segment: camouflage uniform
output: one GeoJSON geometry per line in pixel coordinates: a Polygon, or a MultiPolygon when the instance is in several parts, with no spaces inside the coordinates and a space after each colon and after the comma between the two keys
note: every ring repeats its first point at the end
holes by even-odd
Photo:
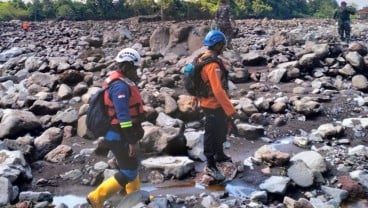
{"type": "Polygon", "coordinates": [[[231,22],[233,18],[231,9],[229,5],[223,4],[217,9],[215,16],[215,20],[217,25],[217,28],[222,32],[223,32],[227,39],[227,43],[231,48],[231,41],[233,34],[233,29],[231,23],[231,22]]]}
{"type": "Polygon", "coordinates": [[[350,23],[350,16],[351,14],[355,14],[356,11],[355,10],[353,7],[349,7],[343,6],[336,10],[333,17],[338,23],[338,32],[340,36],[340,38],[343,42],[345,40],[349,42],[350,40],[350,34],[351,30],[350,23]]]}

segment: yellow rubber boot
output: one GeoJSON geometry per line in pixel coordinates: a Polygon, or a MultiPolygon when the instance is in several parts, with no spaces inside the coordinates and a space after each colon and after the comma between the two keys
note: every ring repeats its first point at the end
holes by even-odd
{"type": "Polygon", "coordinates": [[[139,176],[138,174],[137,177],[131,182],[127,183],[126,187],[125,185],[125,190],[126,194],[129,194],[140,189],[141,187],[139,176]]]}
{"type": "Polygon", "coordinates": [[[88,194],[87,199],[88,203],[94,208],[103,208],[103,205],[105,201],[106,200],[116,193],[122,188],[121,186],[115,178],[116,177],[112,176],[100,184],[95,190],[88,194]]]}

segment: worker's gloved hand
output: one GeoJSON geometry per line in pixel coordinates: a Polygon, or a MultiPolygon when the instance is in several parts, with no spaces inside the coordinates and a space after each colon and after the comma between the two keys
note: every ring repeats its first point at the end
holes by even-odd
{"type": "Polygon", "coordinates": [[[123,139],[127,141],[129,144],[133,144],[138,142],[143,137],[144,133],[144,131],[140,124],[133,124],[133,126],[132,127],[122,128],[120,130],[120,134],[122,135],[123,139]]]}
{"type": "Polygon", "coordinates": [[[240,119],[240,121],[242,117],[241,112],[240,114],[237,110],[234,114],[229,117],[229,119],[234,119],[232,120],[240,119]]]}
{"type": "Polygon", "coordinates": [[[235,123],[235,119],[233,117],[229,117],[227,123],[228,121],[228,135],[234,134],[232,135],[238,136],[239,134],[238,129],[235,123]]]}
{"type": "Polygon", "coordinates": [[[121,135],[123,140],[125,140],[130,144],[136,143],[135,139],[134,138],[134,133],[135,135],[133,127],[127,127],[125,128],[120,128],[120,135],[121,135]]]}
{"type": "Polygon", "coordinates": [[[129,157],[133,157],[137,156],[137,155],[139,151],[139,143],[137,142],[134,144],[129,144],[129,157]]]}
{"type": "Polygon", "coordinates": [[[134,131],[133,136],[135,141],[138,141],[143,138],[144,134],[144,130],[141,125],[140,123],[136,123],[138,124],[133,124],[133,133],[134,131]]]}

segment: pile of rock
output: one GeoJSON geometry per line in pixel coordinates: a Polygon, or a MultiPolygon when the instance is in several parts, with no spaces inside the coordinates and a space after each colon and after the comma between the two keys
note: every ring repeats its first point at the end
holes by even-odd
{"type": "MultiPolygon", "coordinates": [[[[107,72],[113,69],[113,59],[118,50],[128,46],[135,48],[142,53],[144,64],[139,73],[141,80],[139,84],[148,117],[143,125],[145,134],[141,142],[142,149],[153,156],[167,155],[163,157],[149,157],[141,163],[148,169],[160,170],[152,180],[171,178],[179,179],[195,174],[194,161],[204,161],[201,114],[193,105],[193,101],[182,89],[182,67],[203,51],[202,40],[209,28],[206,21],[172,23],[174,22],[146,23],[127,20],[116,22],[33,22],[29,33],[20,32],[20,22],[14,21],[2,25],[0,53],[0,118],[0,188],[4,194],[0,199],[0,206],[16,201],[51,201],[53,195],[42,192],[31,193],[20,191],[19,187],[33,179],[30,163],[42,160],[57,163],[72,159],[81,160],[89,157],[93,150],[84,148],[79,152],[73,152],[73,147],[62,144],[63,140],[76,136],[90,139],[85,123],[85,114],[88,108],[88,99],[100,86],[107,72]]],[[[352,131],[359,137],[363,137],[367,118],[363,116],[368,102],[364,94],[368,89],[368,81],[365,75],[368,69],[367,40],[368,27],[361,24],[353,32],[356,39],[361,41],[353,42],[348,46],[335,41],[331,27],[326,21],[298,20],[281,21],[269,20],[240,20],[240,36],[234,39],[234,50],[226,51],[223,56],[230,71],[232,101],[240,115],[237,124],[239,136],[245,139],[256,140],[265,136],[272,136],[272,128],[286,126],[296,121],[306,121],[311,117],[339,114],[338,108],[326,109],[323,105],[333,102],[341,96],[346,96],[342,103],[348,102],[360,114],[346,119],[333,118],[311,130],[307,130],[298,135],[294,134],[293,143],[307,150],[293,156],[286,152],[281,152],[269,146],[260,147],[251,158],[244,158],[244,163],[238,166],[225,164],[222,168],[230,178],[234,178],[237,172],[241,172],[248,160],[255,164],[269,164],[263,171],[265,175],[271,174],[267,168],[278,167],[287,168],[284,174],[272,175],[259,186],[259,190],[246,198],[226,199],[215,207],[229,207],[240,206],[261,207],[268,202],[268,194],[284,194],[290,186],[305,188],[322,184],[312,191],[305,193],[305,198],[295,199],[286,196],[283,203],[288,207],[308,206],[325,207],[336,207],[354,191],[354,195],[359,195],[368,189],[366,166],[367,147],[357,145],[348,148],[354,138],[344,138],[345,132],[352,131]],[[329,171],[327,163],[336,167],[340,174],[344,173],[344,177],[325,177],[325,173],[329,171]],[[252,81],[247,89],[239,88],[234,83],[252,81]],[[292,83],[293,88],[286,92],[280,91],[284,83],[292,83]],[[254,66],[261,67],[266,70],[255,70],[254,66]]],[[[83,184],[95,185],[115,171],[112,165],[104,162],[99,163],[59,174],[63,180],[78,181],[83,184]]],[[[189,204],[200,203],[205,207],[211,207],[221,196],[214,197],[202,195],[200,199],[179,199],[170,195],[164,200],[189,204]]],[[[35,183],[53,185],[53,180],[40,180],[35,183]]]]}

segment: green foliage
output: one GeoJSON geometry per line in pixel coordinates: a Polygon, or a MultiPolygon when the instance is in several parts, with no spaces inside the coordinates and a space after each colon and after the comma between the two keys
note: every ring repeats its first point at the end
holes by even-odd
{"type": "Polygon", "coordinates": [[[65,4],[60,6],[56,9],[56,17],[61,20],[66,19],[72,18],[73,16],[74,15],[70,15],[74,13],[72,8],[69,5],[65,4]]]}
{"type": "Polygon", "coordinates": [[[252,1],[254,0],[235,0],[230,2],[232,3],[230,4],[233,10],[234,16],[240,18],[246,18],[252,16],[252,1]]]}
{"type": "Polygon", "coordinates": [[[308,11],[310,15],[322,18],[330,18],[332,17],[335,10],[338,6],[337,2],[334,0],[310,0],[308,3],[308,11]]]}
{"type": "Polygon", "coordinates": [[[28,15],[31,20],[38,21],[43,20],[45,17],[43,12],[42,11],[42,3],[38,0],[33,0],[33,5],[32,3],[28,9],[28,15]]]}
{"type": "Polygon", "coordinates": [[[86,16],[90,16],[93,14],[89,13],[88,14],[88,10],[85,5],[85,4],[79,2],[75,2],[73,5],[73,9],[74,17],[75,20],[84,20],[82,19],[86,16]]]}
{"type": "Polygon", "coordinates": [[[291,10],[291,14],[289,11],[290,15],[289,18],[294,17],[306,17],[308,14],[308,8],[307,1],[305,0],[295,0],[291,1],[288,1],[289,7],[291,10]]]}
{"type": "Polygon", "coordinates": [[[256,17],[267,17],[281,19],[291,18],[305,16],[307,12],[307,5],[306,0],[292,0],[294,1],[286,0],[277,0],[279,1],[271,0],[254,0],[252,3],[253,11],[256,15],[256,17]]]}
{"type": "Polygon", "coordinates": [[[174,0],[170,2],[166,0],[164,7],[163,6],[164,10],[162,11],[165,18],[168,19],[185,19],[187,15],[188,10],[187,4],[186,4],[183,2],[178,0],[174,0]]]}
{"type": "Polygon", "coordinates": [[[186,8],[186,12],[185,17],[187,19],[208,19],[212,18],[213,15],[212,14],[209,10],[205,10],[207,9],[201,7],[201,3],[199,2],[188,2],[185,4],[186,8]]]}
{"type": "MultiPolygon", "coordinates": [[[[122,0],[87,0],[86,4],[77,1],[67,0],[34,0],[33,3],[24,4],[22,0],[11,0],[7,2],[0,3],[0,20],[21,19],[38,20],[55,19],[84,20],[109,20],[127,18],[132,16],[161,14],[166,19],[174,19],[178,20],[191,19],[212,19],[217,9],[220,4],[220,0],[122,0]]],[[[330,18],[338,5],[335,0],[229,0],[234,15],[236,19],[247,18],[264,18],[264,17],[281,19],[313,16],[325,18],[330,18]]]]}
{"type": "Polygon", "coordinates": [[[212,14],[214,14],[216,11],[219,5],[217,0],[211,0],[207,1],[203,0],[199,0],[199,4],[200,8],[202,8],[203,11],[208,11],[212,14]]]}
{"type": "Polygon", "coordinates": [[[159,9],[159,6],[154,1],[150,0],[143,0],[139,1],[127,1],[126,4],[127,8],[131,8],[132,13],[133,11],[132,15],[148,15],[156,13],[159,9]]]}
{"type": "Polygon", "coordinates": [[[50,0],[43,0],[42,4],[42,8],[41,10],[45,17],[45,18],[50,19],[54,19],[56,16],[56,10],[55,6],[54,1],[50,0]]]}
{"type": "Polygon", "coordinates": [[[252,10],[255,15],[255,16],[260,17],[260,16],[264,16],[268,13],[272,11],[274,9],[269,5],[264,2],[265,1],[259,0],[254,0],[251,5],[252,10]]]}
{"type": "Polygon", "coordinates": [[[24,9],[15,7],[12,3],[8,2],[0,2],[0,21],[5,21],[15,19],[26,19],[28,15],[27,11],[24,9]]]}
{"type": "Polygon", "coordinates": [[[14,8],[21,9],[25,10],[26,8],[26,7],[25,3],[21,0],[13,0],[9,2],[14,8]]]}

